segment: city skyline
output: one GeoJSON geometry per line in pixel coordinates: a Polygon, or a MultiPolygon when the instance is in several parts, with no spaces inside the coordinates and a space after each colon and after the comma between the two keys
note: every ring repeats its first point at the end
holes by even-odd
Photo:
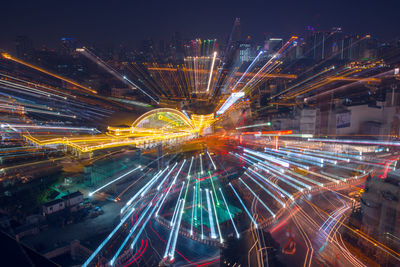
{"type": "Polygon", "coordinates": [[[333,4],[326,4],[315,2],[306,2],[290,1],[283,5],[279,3],[268,3],[256,1],[245,5],[239,1],[206,2],[198,7],[194,8],[187,8],[178,1],[171,3],[154,2],[136,3],[128,2],[117,4],[104,1],[78,3],[74,1],[67,2],[63,8],[54,7],[50,1],[42,1],[38,3],[6,3],[4,7],[5,13],[0,20],[1,24],[6,26],[0,38],[0,47],[7,49],[13,48],[16,35],[28,35],[34,40],[35,46],[40,47],[46,45],[53,50],[62,37],[72,37],[85,44],[96,44],[103,45],[107,44],[133,46],[143,39],[157,38],[168,40],[174,32],[181,32],[184,37],[189,39],[198,38],[216,38],[220,40],[225,39],[227,33],[236,17],[240,17],[242,21],[242,31],[245,36],[249,35],[258,41],[262,40],[265,34],[288,38],[292,35],[301,35],[307,25],[313,26],[318,30],[328,30],[334,27],[342,27],[348,34],[370,34],[385,42],[400,36],[399,30],[395,27],[397,13],[400,9],[400,4],[396,1],[390,1],[386,3],[377,3],[373,1],[364,1],[362,6],[346,1],[337,1],[333,4]],[[378,15],[382,13],[386,14],[384,20],[378,15]]]}

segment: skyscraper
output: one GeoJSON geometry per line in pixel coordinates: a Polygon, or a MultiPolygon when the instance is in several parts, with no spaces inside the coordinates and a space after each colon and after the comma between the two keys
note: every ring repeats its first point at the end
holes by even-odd
{"type": "Polygon", "coordinates": [[[32,59],[34,55],[34,51],[33,42],[28,36],[22,36],[22,35],[16,37],[16,43],[15,41],[16,47],[16,53],[18,58],[25,59],[32,59]]]}

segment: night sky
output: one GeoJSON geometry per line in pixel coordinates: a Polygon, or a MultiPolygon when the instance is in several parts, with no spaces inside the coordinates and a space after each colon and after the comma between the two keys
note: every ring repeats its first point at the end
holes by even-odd
{"type": "Polygon", "coordinates": [[[306,25],[312,25],[318,29],[327,30],[334,26],[342,26],[344,32],[349,33],[372,34],[379,39],[390,40],[400,35],[400,0],[367,0],[363,1],[343,0],[330,1],[326,0],[313,1],[301,0],[271,1],[204,0],[194,1],[159,1],[145,0],[137,1],[99,0],[95,1],[91,0],[69,1],[59,0],[19,1],[2,1],[0,21],[1,28],[0,41],[0,48],[8,50],[14,50],[14,40],[17,35],[27,35],[33,39],[35,47],[39,48],[44,43],[50,48],[56,48],[61,37],[74,37],[83,44],[93,44],[102,45],[113,44],[136,45],[138,41],[148,38],[158,39],[170,39],[174,31],[180,31],[184,38],[223,38],[230,33],[235,17],[241,17],[242,36],[250,35],[257,40],[263,40],[264,33],[268,33],[278,37],[288,37],[293,34],[302,34],[306,25]]]}

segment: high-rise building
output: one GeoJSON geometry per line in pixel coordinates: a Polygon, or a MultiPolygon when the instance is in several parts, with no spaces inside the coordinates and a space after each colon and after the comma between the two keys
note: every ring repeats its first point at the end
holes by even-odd
{"type": "Polygon", "coordinates": [[[231,35],[231,41],[236,42],[240,41],[241,39],[240,21],[240,18],[236,18],[234,24],[231,35]]]}
{"type": "Polygon", "coordinates": [[[16,53],[18,58],[25,59],[32,59],[34,55],[34,51],[33,42],[28,36],[22,36],[22,35],[16,37],[16,43],[15,41],[16,47],[16,53]]]}
{"type": "Polygon", "coordinates": [[[265,50],[267,54],[271,55],[278,51],[283,45],[283,39],[281,38],[269,38],[269,39],[265,41],[264,46],[264,50],[265,50]]]}
{"type": "Polygon", "coordinates": [[[175,60],[179,62],[183,62],[184,58],[184,46],[182,37],[180,33],[179,32],[175,32],[173,36],[173,40],[172,41],[175,52],[175,60]]]}
{"type": "Polygon", "coordinates": [[[237,51],[239,47],[239,42],[241,39],[240,22],[240,18],[236,18],[230,35],[227,44],[224,54],[224,62],[225,62],[227,66],[231,64],[233,60],[237,58],[237,51]]]}
{"type": "Polygon", "coordinates": [[[244,42],[239,44],[239,59],[240,63],[247,62],[251,61],[252,59],[252,53],[251,48],[252,48],[250,43],[244,42]]]}
{"type": "Polygon", "coordinates": [[[64,37],[62,38],[61,39],[61,49],[60,54],[64,56],[71,55],[74,53],[75,53],[76,48],[78,47],[77,42],[75,39],[71,38],[64,37]]]}

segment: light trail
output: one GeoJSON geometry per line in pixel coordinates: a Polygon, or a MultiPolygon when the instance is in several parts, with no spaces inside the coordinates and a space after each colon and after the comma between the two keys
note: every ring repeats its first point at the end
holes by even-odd
{"type": "Polygon", "coordinates": [[[206,195],[206,197],[208,209],[208,214],[210,225],[210,229],[211,233],[210,236],[212,239],[216,239],[217,237],[215,230],[214,222],[212,214],[211,201],[210,203],[209,189],[207,188],[205,189],[206,195]]]}
{"type": "Polygon", "coordinates": [[[89,193],[89,196],[91,196],[97,192],[119,180],[123,178],[133,172],[136,171],[136,170],[141,168],[140,164],[138,167],[120,176],[106,184],[102,186],[94,191],[89,193]]]}
{"type": "Polygon", "coordinates": [[[134,225],[131,229],[129,233],[117,251],[114,255],[110,262],[110,265],[113,266],[115,261],[122,250],[133,234],[136,229],[144,218],[148,211],[152,205],[151,201],[145,210],[141,215],[134,225]]]}
{"type": "Polygon", "coordinates": [[[203,167],[202,159],[202,155],[201,153],[199,158],[200,160],[201,174],[202,176],[204,174],[203,167]]]}
{"type": "Polygon", "coordinates": [[[182,198],[181,210],[180,208],[179,215],[177,221],[178,226],[177,227],[175,231],[175,233],[172,244],[171,248],[168,254],[170,261],[173,261],[175,257],[175,250],[178,236],[181,223],[183,211],[184,209],[185,202],[182,198]]]}
{"type": "MultiPolygon", "coordinates": [[[[177,209],[178,203],[175,206],[174,213],[173,211],[173,216],[170,223],[170,226],[172,226],[172,222],[173,222],[176,216],[177,209]]],[[[177,203],[180,200],[181,196],[182,193],[185,185],[185,182],[182,182],[182,184],[180,192],[178,196],[178,200],[177,203]]]]}
{"type": "Polygon", "coordinates": [[[286,206],[287,205],[273,194],[257,181],[252,177],[249,174],[245,173],[243,173],[247,176],[260,187],[269,195],[273,198],[285,208],[286,206]]]}
{"type": "Polygon", "coordinates": [[[280,165],[287,168],[290,166],[288,163],[276,158],[272,156],[267,155],[256,151],[245,148],[242,150],[246,153],[252,154],[260,157],[269,161],[280,165]]]}
{"type": "Polygon", "coordinates": [[[216,223],[220,239],[220,243],[222,244],[224,240],[223,239],[220,228],[219,224],[218,217],[216,209],[214,200],[213,195],[211,192],[209,192],[210,194],[213,208],[216,220],[216,223]]]}
{"type": "Polygon", "coordinates": [[[267,126],[271,126],[271,122],[267,122],[267,123],[256,124],[247,126],[238,127],[234,128],[237,130],[251,128],[258,127],[267,126]]]}
{"type": "Polygon", "coordinates": [[[190,235],[193,236],[193,232],[194,216],[194,212],[196,204],[194,203],[196,203],[195,200],[195,195],[196,189],[194,185],[193,188],[193,198],[192,211],[192,215],[191,226],[190,235]]]}
{"type": "Polygon", "coordinates": [[[281,177],[282,176],[292,181],[293,182],[298,184],[310,190],[311,188],[312,187],[302,182],[297,179],[291,177],[283,173],[287,170],[277,170],[277,169],[274,165],[268,166],[264,163],[259,163],[259,165],[261,169],[266,170],[266,169],[274,173],[278,179],[295,188],[301,192],[303,191],[303,188],[300,187],[286,180],[281,177]],[[261,167],[264,166],[265,168],[261,167]]]}
{"type": "Polygon", "coordinates": [[[298,177],[299,178],[307,181],[311,183],[316,184],[319,186],[323,187],[324,185],[325,184],[316,181],[303,175],[301,175],[295,172],[290,170],[285,170],[288,172],[293,175],[298,177]]]}
{"type": "Polygon", "coordinates": [[[190,179],[190,173],[194,159],[194,156],[192,156],[189,168],[187,178],[190,179]]]}
{"type": "Polygon", "coordinates": [[[199,197],[201,205],[200,212],[200,217],[201,233],[201,239],[204,239],[204,235],[203,220],[203,215],[202,194],[203,196],[202,190],[203,192],[202,188],[200,188],[199,195],[201,197],[199,197]]]}
{"type": "Polygon", "coordinates": [[[90,263],[95,257],[102,249],[113,236],[119,229],[122,225],[124,225],[126,221],[133,213],[135,209],[132,208],[121,220],[121,221],[107,237],[100,245],[83,264],[82,267],[87,267],[90,263]]]}
{"type": "Polygon", "coordinates": [[[198,203],[198,193],[199,181],[197,180],[196,179],[194,191],[195,198],[195,202],[193,204],[195,208],[194,209],[194,221],[196,224],[197,227],[197,219],[198,203]]]}
{"type": "MultiPolygon", "coordinates": [[[[325,156],[318,154],[319,157],[310,156],[316,154],[314,153],[303,151],[302,152],[287,148],[281,148],[280,150],[285,152],[292,153],[301,153],[303,157],[314,158],[315,161],[320,160],[322,164],[323,163],[328,162],[336,165],[338,159],[339,158],[330,156],[324,155],[325,156]],[[335,160],[330,160],[332,159],[337,159],[335,160]],[[319,158],[320,157],[322,158],[319,158]]],[[[341,158],[339,159],[348,162],[351,160],[346,158],[345,158],[341,158]]]]}
{"type": "Polygon", "coordinates": [[[308,141],[313,142],[318,142],[337,143],[354,144],[373,145],[392,146],[400,146],[400,142],[398,141],[386,141],[366,140],[356,140],[336,139],[327,139],[313,138],[309,138],[308,141]]]}
{"type": "Polygon", "coordinates": [[[137,85],[130,80],[125,76],[123,76],[123,80],[124,78],[128,83],[132,85],[138,89],[144,94],[147,96],[156,103],[159,104],[159,102],[146,92],[137,85]]]}
{"type": "Polygon", "coordinates": [[[251,169],[249,169],[249,170],[262,180],[267,182],[270,185],[276,189],[280,192],[287,196],[292,200],[294,200],[294,199],[293,195],[289,193],[268,179],[264,177],[263,177],[258,173],[251,169]]]}
{"type": "MultiPolygon", "coordinates": [[[[176,226],[176,221],[175,218],[173,221],[173,225],[171,229],[167,244],[163,258],[164,258],[164,259],[168,257],[169,247],[170,249],[170,244],[172,240],[176,226]]],[[[182,202],[179,198],[178,201],[178,207],[180,211],[182,204],[182,202]]]]}
{"type": "Polygon", "coordinates": [[[288,148],[300,150],[306,150],[304,151],[314,152],[320,154],[326,154],[336,156],[339,160],[341,157],[350,158],[355,158],[359,160],[363,160],[363,156],[361,155],[357,155],[351,154],[341,153],[330,151],[319,150],[306,148],[300,148],[296,147],[286,146],[288,148]]]}
{"type": "Polygon", "coordinates": [[[207,150],[207,153],[211,161],[215,171],[216,170],[217,170],[216,166],[211,156],[207,150]]]}
{"type": "Polygon", "coordinates": [[[209,91],[212,78],[213,70],[214,66],[217,53],[218,52],[214,52],[213,55],[212,63],[211,65],[209,78],[206,92],[208,93],[209,91]]]}
{"type": "Polygon", "coordinates": [[[245,96],[245,93],[243,92],[236,92],[238,93],[233,93],[228,97],[224,103],[215,114],[219,115],[223,114],[227,110],[235,103],[240,99],[245,96]]]}
{"type": "Polygon", "coordinates": [[[282,176],[288,179],[305,187],[309,189],[311,189],[311,187],[289,176],[284,174],[284,172],[285,170],[279,168],[273,165],[269,166],[261,162],[258,162],[257,164],[257,168],[259,168],[268,173],[270,173],[274,175],[277,179],[287,184],[301,192],[303,191],[303,188],[300,187],[286,180],[281,177],[282,176]]]}
{"type": "Polygon", "coordinates": [[[163,174],[169,167],[168,165],[167,167],[163,169],[165,170],[159,171],[159,173],[151,180],[153,180],[150,184],[145,186],[146,189],[141,193],[141,197],[143,197],[145,194],[151,187],[163,174]]]}
{"type": "Polygon", "coordinates": [[[248,216],[253,223],[256,229],[257,227],[258,229],[258,226],[256,222],[246,207],[243,202],[234,188],[230,182],[229,185],[232,189],[238,199],[246,212],[248,216]]]}
{"type": "Polygon", "coordinates": [[[246,70],[239,79],[231,90],[232,91],[234,92],[237,86],[247,74],[251,67],[256,63],[258,59],[261,55],[262,53],[263,55],[264,51],[260,51],[256,57],[248,67],[246,70]]]}
{"type": "Polygon", "coordinates": [[[325,73],[335,69],[335,67],[333,66],[330,68],[328,68],[306,79],[296,84],[281,92],[272,96],[269,98],[270,100],[283,94],[291,90],[296,87],[309,81],[325,73]]]}
{"type": "Polygon", "coordinates": [[[175,163],[172,167],[170,171],[168,173],[164,178],[156,189],[158,190],[156,191],[159,191],[164,183],[171,173],[175,168],[178,163],[179,162],[175,162],[175,163]]]}
{"type": "Polygon", "coordinates": [[[131,198],[128,201],[122,209],[121,209],[120,213],[123,213],[136,198],[140,196],[143,197],[144,195],[159,178],[169,167],[168,165],[165,169],[154,177],[144,186],[131,198]]]}
{"type": "Polygon", "coordinates": [[[255,193],[240,177],[239,179],[247,188],[253,195],[264,207],[271,215],[275,218],[276,215],[255,193]]]}
{"type": "Polygon", "coordinates": [[[187,186],[185,191],[184,198],[183,198],[186,202],[186,199],[188,191],[190,184],[190,179],[191,181],[190,176],[187,182],[187,186]]]}
{"type": "Polygon", "coordinates": [[[220,205],[216,192],[213,180],[213,176],[212,178],[211,173],[212,172],[208,171],[209,174],[212,187],[214,193],[216,198],[217,206],[218,206],[220,205]]]}
{"type": "Polygon", "coordinates": [[[95,94],[98,92],[89,88],[79,84],[73,81],[56,74],[53,73],[44,69],[28,63],[13,57],[10,55],[6,53],[2,53],[3,58],[8,59],[14,61],[18,63],[34,69],[40,72],[42,72],[50,76],[52,76],[63,81],[71,84],[75,86],[95,94]]]}
{"type": "Polygon", "coordinates": [[[62,126],[42,125],[36,125],[20,124],[16,124],[2,123],[0,126],[2,128],[6,127],[6,126],[14,128],[18,128],[39,129],[43,129],[62,130],[67,130],[86,131],[100,133],[96,128],[75,127],[62,126]]]}
{"type": "MultiPolygon", "coordinates": [[[[295,166],[301,167],[308,170],[310,167],[307,165],[302,164],[288,159],[286,157],[285,159],[281,158],[280,159],[281,161],[286,162],[290,165],[294,165],[295,166]]],[[[274,150],[272,151],[273,150],[267,151],[267,150],[264,152],[270,154],[268,155],[277,156],[284,156],[284,155],[274,150]]]]}
{"type": "MultiPolygon", "coordinates": [[[[146,220],[142,225],[142,226],[138,232],[130,247],[131,247],[132,250],[134,246],[137,242],[142,232],[151,218],[154,213],[154,212],[161,200],[163,196],[163,193],[157,201],[146,220]]],[[[156,195],[155,197],[157,197],[156,195]]]]}
{"type": "Polygon", "coordinates": [[[240,235],[235,224],[231,213],[229,209],[229,207],[224,196],[222,191],[220,187],[219,190],[223,199],[224,203],[228,213],[233,226],[236,234],[236,236],[239,240],[240,236],[240,235]]]}
{"type": "Polygon", "coordinates": [[[304,159],[306,157],[304,156],[293,153],[291,153],[280,150],[279,151],[268,148],[265,148],[266,152],[268,151],[281,156],[288,157],[292,160],[299,161],[305,163],[306,163],[320,167],[322,167],[324,166],[323,162],[320,161],[322,160],[316,161],[312,160],[308,160],[304,159]],[[279,152],[280,151],[282,152],[279,152]]]}
{"type": "Polygon", "coordinates": [[[163,204],[169,193],[172,188],[172,185],[174,185],[178,176],[180,173],[184,165],[185,165],[186,159],[185,159],[180,167],[180,168],[174,178],[171,184],[170,185],[168,190],[163,199],[156,212],[156,216],[158,216],[158,214],[163,204]]]}

